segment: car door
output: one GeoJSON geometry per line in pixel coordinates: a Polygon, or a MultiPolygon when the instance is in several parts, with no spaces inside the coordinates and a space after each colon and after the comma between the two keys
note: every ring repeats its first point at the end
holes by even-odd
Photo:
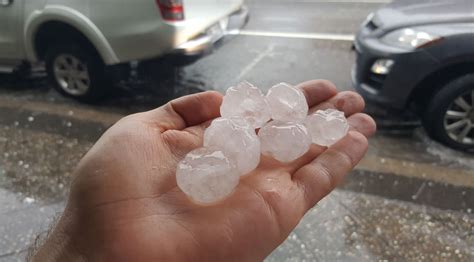
{"type": "Polygon", "coordinates": [[[0,0],[0,61],[9,60],[18,60],[22,58],[21,55],[23,53],[23,49],[21,45],[21,33],[20,22],[22,15],[21,9],[24,0],[0,0]]]}

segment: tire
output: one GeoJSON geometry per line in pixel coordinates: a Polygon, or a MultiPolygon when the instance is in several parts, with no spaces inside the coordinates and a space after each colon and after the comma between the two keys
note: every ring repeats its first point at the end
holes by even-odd
{"type": "Polygon", "coordinates": [[[474,74],[467,74],[449,82],[440,89],[430,100],[423,116],[423,124],[428,134],[434,139],[454,149],[474,152],[474,74]]]}
{"type": "Polygon", "coordinates": [[[46,68],[49,81],[57,91],[65,96],[70,97],[82,102],[89,103],[94,103],[99,101],[107,94],[110,89],[110,84],[106,76],[105,69],[105,65],[99,56],[94,50],[82,49],[79,45],[72,43],[62,43],[50,47],[46,54],[46,68]]]}

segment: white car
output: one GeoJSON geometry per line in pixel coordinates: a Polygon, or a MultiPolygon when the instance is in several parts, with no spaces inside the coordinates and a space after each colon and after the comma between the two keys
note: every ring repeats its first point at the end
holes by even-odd
{"type": "Polygon", "coordinates": [[[82,101],[91,102],[103,97],[108,88],[106,72],[110,66],[128,64],[133,61],[140,61],[166,56],[195,57],[205,52],[229,30],[242,27],[247,22],[248,10],[242,0],[87,0],[0,0],[0,73],[9,73],[44,61],[51,83],[62,93],[82,101]]]}

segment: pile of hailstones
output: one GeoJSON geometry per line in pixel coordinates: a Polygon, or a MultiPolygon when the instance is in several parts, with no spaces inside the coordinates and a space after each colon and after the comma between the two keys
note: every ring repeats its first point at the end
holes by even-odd
{"type": "Polygon", "coordinates": [[[311,143],[329,147],[347,134],[349,127],[343,112],[332,109],[318,111],[308,115],[308,106],[305,96],[302,91],[290,85],[283,83],[273,86],[268,92],[266,96],[256,87],[247,82],[244,82],[228,89],[220,109],[222,118],[216,118],[205,131],[203,147],[191,151],[178,165],[176,174],[178,187],[194,201],[201,204],[209,204],[222,200],[231,194],[239,183],[240,177],[249,173],[259,165],[261,153],[282,162],[290,162],[302,156],[309,150],[311,143]],[[255,129],[259,129],[258,136],[255,129]]]}

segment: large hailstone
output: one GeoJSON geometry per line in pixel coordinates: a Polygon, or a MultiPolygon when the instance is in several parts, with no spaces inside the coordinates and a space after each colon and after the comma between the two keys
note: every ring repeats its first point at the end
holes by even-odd
{"type": "Polygon", "coordinates": [[[342,138],[348,133],[349,129],[349,125],[346,118],[345,119],[344,113],[335,109],[329,109],[325,110],[319,110],[315,113],[308,116],[305,123],[312,138],[312,142],[319,145],[324,146],[331,146],[342,138]]]}
{"type": "Polygon", "coordinates": [[[269,105],[272,119],[277,121],[290,122],[302,123],[306,118],[308,114],[308,106],[305,95],[302,91],[297,88],[285,83],[280,83],[270,88],[266,96],[267,102],[269,105]]]}
{"type": "Polygon", "coordinates": [[[232,118],[236,117],[245,119],[254,129],[262,127],[267,122],[270,120],[270,111],[264,97],[259,89],[247,82],[242,82],[234,87],[230,87],[226,92],[220,110],[222,117],[228,118],[232,118]]]}
{"type": "Polygon", "coordinates": [[[263,154],[270,156],[281,162],[290,162],[297,159],[303,155],[309,150],[311,143],[311,139],[305,126],[303,124],[273,121],[268,123],[262,128],[260,130],[258,134],[261,142],[261,149],[263,154]]]}
{"type": "Polygon", "coordinates": [[[206,130],[204,136],[204,146],[209,147],[218,148],[225,152],[228,157],[234,162],[241,176],[247,174],[253,170],[258,166],[260,159],[260,141],[257,136],[254,129],[250,127],[248,123],[242,119],[235,119],[219,118],[214,120],[206,130]]]}
{"type": "Polygon", "coordinates": [[[239,172],[235,165],[229,159],[223,151],[210,148],[199,148],[190,152],[186,156],[178,165],[176,174],[177,184],[180,189],[193,200],[201,204],[210,204],[222,200],[231,194],[239,182],[239,172]]]}

